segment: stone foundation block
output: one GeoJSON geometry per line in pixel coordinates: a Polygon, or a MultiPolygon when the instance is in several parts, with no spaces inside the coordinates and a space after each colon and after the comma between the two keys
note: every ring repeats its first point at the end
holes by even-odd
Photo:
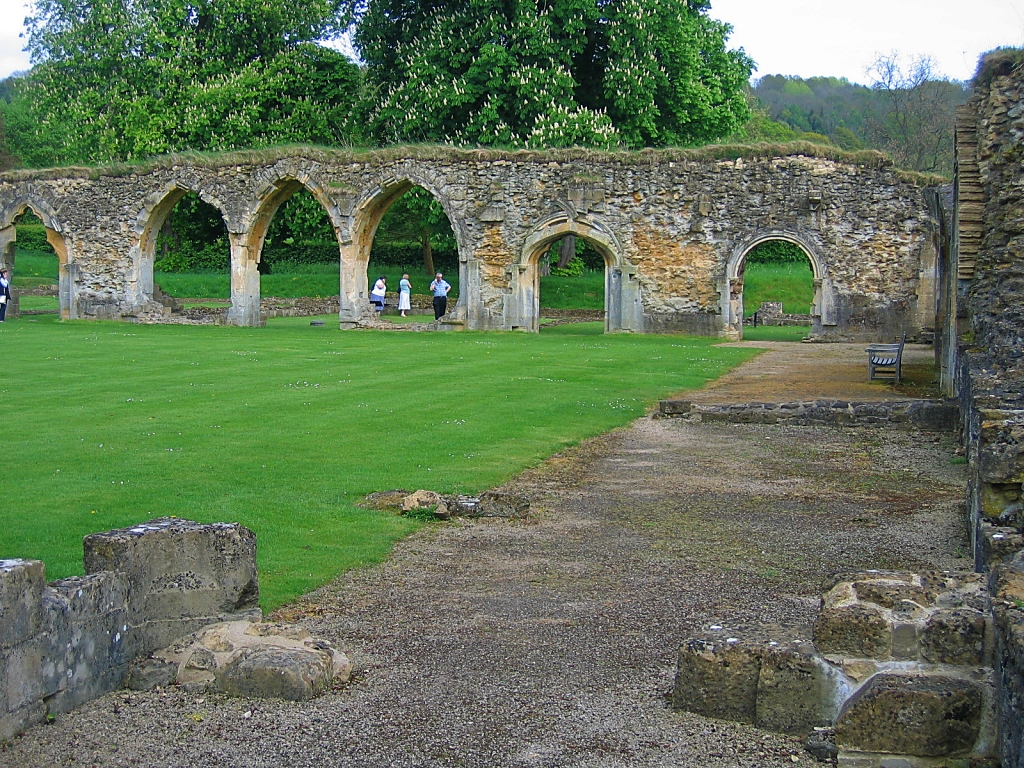
{"type": "Polygon", "coordinates": [[[125,574],[133,587],[128,602],[129,612],[145,652],[165,646],[177,638],[204,625],[227,619],[259,616],[259,591],[256,564],[256,537],[251,531],[237,524],[220,523],[208,525],[172,518],[162,518],[128,528],[90,535],[84,538],[84,560],[87,573],[118,571],[125,574]]]}
{"type": "Polygon", "coordinates": [[[523,496],[495,491],[485,491],[480,496],[476,512],[479,517],[500,517],[516,519],[529,515],[530,505],[529,500],[523,496]]]}
{"type": "Polygon", "coordinates": [[[335,650],[324,640],[314,638],[301,626],[265,622],[234,621],[211,625],[194,634],[182,638],[172,646],[155,652],[150,659],[134,663],[127,684],[138,689],[171,683],[209,687],[231,695],[306,700],[325,690],[335,681],[347,681],[351,673],[351,664],[345,655],[335,650]]]}
{"type": "Polygon", "coordinates": [[[813,630],[814,644],[820,653],[865,658],[887,658],[891,655],[892,641],[892,633],[889,623],[881,612],[868,606],[856,604],[840,607],[824,608],[815,622],[813,630]]]}
{"type": "Polygon", "coordinates": [[[45,567],[41,561],[33,560],[12,559],[0,561],[0,649],[10,647],[26,640],[38,632],[42,618],[42,596],[45,585],[45,567]]]}
{"type": "Polygon", "coordinates": [[[815,649],[810,643],[763,647],[756,694],[756,724],[769,730],[804,736],[815,728],[829,725],[835,714],[831,689],[823,666],[815,657],[815,649]]]}
{"type": "Polygon", "coordinates": [[[245,697],[276,698],[298,701],[308,700],[329,688],[334,678],[331,655],[323,651],[265,647],[245,649],[217,673],[217,688],[226,694],[245,697]]]}
{"type": "Polygon", "coordinates": [[[853,751],[934,757],[949,756],[971,752],[980,734],[983,699],[982,687],[972,681],[950,677],[894,674],[878,674],[844,704],[836,723],[836,742],[841,751],[853,751]]]}
{"type": "Polygon", "coordinates": [[[754,723],[757,716],[757,700],[761,661],[759,648],[737,643],[692,638],[682,646],[679,653],[677,671],[672,700],[675,708],[706,716],[746,723],[754,723]]]}
{"type": "Polygon", "coordinates": [[[924,661],[935,664],[949,664],[965,666],[981,666],[985,661],[985,646],[986,624],[985,616],[981,612],[968,608],[941,610],[931,615],[922,630],[921,643],[921,656],[924,661]]]}

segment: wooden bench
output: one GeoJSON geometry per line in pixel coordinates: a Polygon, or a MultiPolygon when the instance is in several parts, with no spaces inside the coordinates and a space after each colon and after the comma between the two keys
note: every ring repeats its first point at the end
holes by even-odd
{"type": "Polygon", "coordinates": [[[901,379],[901,366],[902,354],[906,339],[906,333],[904,333],[899,343],[887,344],[874,344],[867,348],[869,372],[869,383],[877,378],[893,379],[895,384],[899,384],[901,379]]]}

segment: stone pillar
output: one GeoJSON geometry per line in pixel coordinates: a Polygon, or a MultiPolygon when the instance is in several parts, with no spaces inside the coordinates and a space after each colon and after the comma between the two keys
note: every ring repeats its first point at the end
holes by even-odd
{"type": "Polygon", "coordinates": [[[615,329],[608,328],[606,323],[606,330],[617,330],[637,332],[644,331],[640,281],[635,269],[622,268],[618,270],[621,274],[619,288],[619,326],[615,329]]]}
{"type": "Polygon", "coordinates": [[[369,287],[366,273],[367,263],[359,258],[359,249],[354,242],[349,241],[340,247],[339,324],[341,329],[355,328],[370,312],[368,292],[369,287]]]}
{"type": "MultiPolygon", "coordinates": [[[[0,230],[0,268],[6,268],[9,273],[8,278],[14,278],[14,266],[16,251],[16,228],[13,224],[0,230]]],[[[20,312],[19,301],[17,293],[12,286],[11,291],[12,295],[7,308],[6,317],[11,318],[19,317],[20,312]]]]}
{"type": "Polygon", "coordinates": [[[605,303],[605,332],[618,331],[622,326],[622,292],[623,274],[621,268],[606,268],[605,303]]]}
{"type": "Polygon", "coordinates": [[[534,332],[539,331],[539,299],[536,291],[537,281],[537,264],[527,265],[514,264],[508,268],[510,292],[505,298],[504,324],[506,329],[534,332]]]}
{"type": "Polygon", "coordinates": [[[250,257],[249,249],[244,242],[245,234],[229,233],[231,256],[231,297],[232,305],[227,314],[227,323],[231,325],[250,327],[263,327],[267,320],[260,310],[260,278],[257,261],[250,257]]]}
{"type": "Polygon", "coordinates": [[[726,277],[721,285],[722,337],[737,340],[742,339],[743,305],[743,277],[733,278],[726,277]]]}

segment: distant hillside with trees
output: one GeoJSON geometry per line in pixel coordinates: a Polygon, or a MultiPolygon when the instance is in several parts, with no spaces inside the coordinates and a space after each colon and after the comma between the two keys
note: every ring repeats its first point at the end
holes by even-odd
{"type": "Polygon", "coordinates": [[[966,101],[969,91],[964,83],[947,80],[938,75],[932,62],[926,58],[915,59],[904,69],[895,55],[879,57],[869,71],[874,83],[872,87],[852,83],[844,78],[768,75],[757,80],[750,92],[755,117],[745,130],[748,139],[777,140],[796,138],[827,141],[842,148],[852,150],[872,148],[888,152],[900,166],[915,170],[952,174],[953,127],[956,106],[966,101]]]}

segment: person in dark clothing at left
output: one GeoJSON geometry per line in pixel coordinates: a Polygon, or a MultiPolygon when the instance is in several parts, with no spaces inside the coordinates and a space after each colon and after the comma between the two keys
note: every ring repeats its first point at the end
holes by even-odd
{"type": "Polygon", "coordinates": [[[8,276],[8,271],[5,269],[0,269],[0,322],[5,322],[5,318],[8,304],[11,300],[10,283],[8,276]]]}

